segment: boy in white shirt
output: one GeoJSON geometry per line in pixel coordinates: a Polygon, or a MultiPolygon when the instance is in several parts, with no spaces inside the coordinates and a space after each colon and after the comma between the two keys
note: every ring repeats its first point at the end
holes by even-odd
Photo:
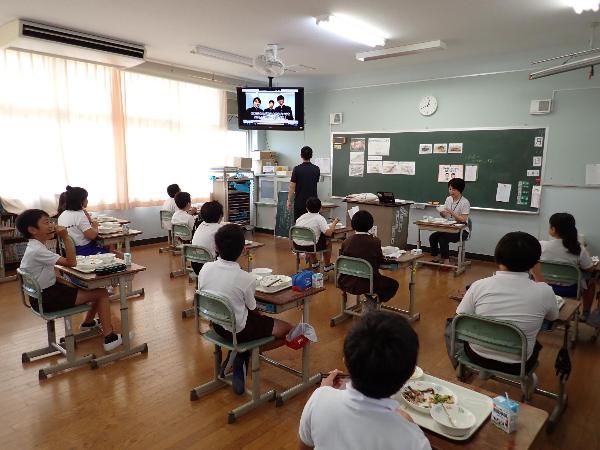
{"type": "MultiPolygon", "coordinates": [[[[284,339],[291,329],[292,325],[284,321],[260,314],[256,310],[256,301],[254,297],[256,284],[255,277],[251,274],[242,270],[237,262],[244,249],[245,242],[244,231],[238,224],[227,224],[219,228],[215,235],[216,250],[220,256],[213,262],[205,263],[198,276],[198,291],[204,291],[225,297],[228,301],[235,315],[236,330],[227,329],[212,323],[213,330],[221,336],[229,340],[233,339],[232,332],[236,332],[237,343],[245,342],[269,336],[275,336],[276,340],[262,347],[261,351],[271,350],[284,344],[284,339]]],[[[241,396],[245,390],[245,376],[249,355],[237,355],[233,363],[233,391],[241,396]]]]}
{"type": "MultiPolygon", "coordinates": [[[[194,214],[196,209],[191,207],[191,195],[187,192],[178,192],[175,196],[175,202],[178,208],[178,209],[173,215],[171,221],[172,225],[184,225],[188,226],[191,233],[194,227],[195,219],[194,214]]],[[[191,238],[190,234],[190,238],[188,238],[188,243],[191,238]]]]}
{"type": "MultiPolygon", "coordinates": [[[[213,257],[216,257],[216,249],[214,237],[216,233],[221,226],[220,222],[223,217],[223,206],[217,201],[211,201],[203,204],[200,210],[200,216],[203,221],[198,226],[193,236],[192,245],[204,247],[210,252],[213,257]]],[[[196,274],[199,274],[203,264],[192,262],[192,267],[196,274]]]]}
{"type": "MultiPolygon", "coordinates": [[[[549,285],[531,280],[529,272],[538,264],[541,253],[541,246],[536,238],[525,232],[511,232],[502,237],[495,248],[495,259],[499,269],[494,276],[476,281],[470,286],[463,299],[456,310],[457,314],[468,313],[511,322],[522,330],[527,339],[527,370],[534,366],[542,346],[535,340],[545,318],[551,321],[558,319],[559,313],[554,292],[549,285]]],[[[499,352],[482,346],[465,344],[465,352],[473,362],[483,367],[517,375],[520,373],[520,360],[517,356],[499,352]]]]}
{"type": "MultiPolygon", "coordinates": [[[[76,305],[87,303],[91,304],[92,308],[86,315],[85,319],[80,328],[87,331],[101,324],[105,351],[110,351],[122,344],[121,335],[114,332],[111,321],[109,299],[106,289],[81,290],[61,278],[56,277],[54,266],[59,265],[69,267],[73,267],[77,265],[74,243],[68,237],[67,228],[56,226],[50,222],[48,214],[38,209],[31,209],[25,211],[16,218],[16,227],[29,241],[20,265],[20,268],[32,275],[36,280],[42,290],[42,307],[44,312],[51,312],[70,308],[76,305]],[[55,233],[64,240],[66,257],[61,256],[49,250],[45,245],[47,240],[54,238],[55,233]],[[99,322],[94,318],[97,313],[99,317],[99,322]]],[[[30,304],[34,310],[39,311],[38,300],[30,297],[30,304]]]]}
{"type": "MultiPolygon", "coordinates": [[[[327,221],[319,212],[321,208],[321,201],[316,197],[310,197],[306,202],[306,208],[308,212],[300,216],[296,221],[295,225],[310,228],[314,233],[317,238],[316,251],[325,250],[323,257],[325,263],[324,272],[328,272],[334,269],[334,265],[331,262],[331,256],[332,248],[331,241],[326,238],[331,236],[335,230],[336,225],[339,221],[338,217],[329,225],[327,221]]],[[[314,251],[314,247],[313,242],[296,239],[294,239],[294,247],[298,250],[309,252],[314,251]]],[[[313,269],[319,268],[319,263],[314,254],[307,254],[307,258],[312,264],[313,269]]]]}
{"type": "Polygon", "coordinates": [[[177,184],[172,184],[167,187],[167,191],[169,198],[163,203],[162,210],[170,211],[174,212],[178,209],[176,204],[174,198],[177,193],[181,192],[181,190],[177,184]]]}
{"type": "Polygon", "coordinates": [[[334,370],[322,381],[321,386],[312,395],[305,406],[300,421],[299,434],[301,450],[315,449],[342,450],[430,450],[431,446],[421,429],[413,422],[409,415],[402,411],[398,402],[390,397],[398,392],[414,371],[419,347],[418,336],[403,317],[387,312],[372,312],[364,315],[356,322],[344,340],[344,360],[350,374],[351,382],[347,384],[340,379],[341,372],[334,370]]]}

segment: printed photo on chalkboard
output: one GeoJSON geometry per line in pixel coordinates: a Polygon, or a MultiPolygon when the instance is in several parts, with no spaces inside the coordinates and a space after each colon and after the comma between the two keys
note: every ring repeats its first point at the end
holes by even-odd
{"type": "Polygon", "coordinates": [[[439,165],[438,172],[438,182],[447,182],[453,178],[464,178],[463,173],[463,165],[439,165]]]}
{"type": "Polygon", "coordinates": [[[434,147],[430,144],[420,144],[419,147],[419,154],[421,155],[428,154],[432,154],[433,148],[434,147]]]}
{"type": "Polygon", "coordinates": [[[463,153],[463,143],[450,143],[448,149],[448,153],[461,154],[463,153]]]}
{"type": "Polygon", "coordinates": [[[352,138],[351,141],[350,145],[351,151],[359,151],[364,152],[365,150],[365,138],[352,138]]]}
{"type": "Polygon", "coordinates": [[[433,154],[446,154],[447,152],[448,145],[445,143],[436,143],[438,144],[434,144],[433,154]]]}

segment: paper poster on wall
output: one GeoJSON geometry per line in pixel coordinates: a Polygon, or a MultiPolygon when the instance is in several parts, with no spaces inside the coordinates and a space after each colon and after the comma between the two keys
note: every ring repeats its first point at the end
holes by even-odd
{"type": "Polygon", "coordinates": [[[413,161],[408,161],[406,162],[402,161],[400,162],[399,163],[399,173],[402,175],[415,175],[415,162],[413,161]]]}
{"type": "Polygon", "coordinates": [[[383,161],[367,161],[367,173],[377,173],[379,174],[383,173],[383,161]]]}
{"type": "Polygon", "coordinates": [[[531,196],[531,202],[530,206],[534,208],[538,208],[540,207],[540,203],[541,191],[542,187],[538,185],[532,187],[531,196]]]}
{"type": "Polygon", "coordinates": [[[448,145],[445,143],[437,143],[439,144],[434,144],[433,153],[436,154],[446,154],[448,145]]]}
{"type": "Polygon", "coordinates": [[[586,164],[586,170],[585,181],[586,185],[600,185],[600,164],[586,164]]]}
{"type": "Polygon", "coordinates": [[[471,182],[477,181],[478,167],[478,165],[467,164],[466,166],[465,164],[464,179],[466,183],[468,181],[471,182]]]}
{"type": "Polygon", "coordinates": [[[363,177],[364,171],[364,165],[362,164],[350,164],[349,167],[349,176],[352,177],[363,177]]]}
{"type": "Polygon", "coordinates": [[[351,151],[355,152],[360,151],[364,152],[365,148],[365,138],[352,138],[350,143],[350,147],[351,151]]]}
{"type": "Polygon", "coordinates": [[[453,178],[464,178],[463,174],[464,166],[462,165],[439,165],[438,172],[438,182],[447,182],[453,178]]]}
{"type": "Polygon", "coordinates": [[[369,138],[368,143],[368,154],[371,155],[389,156],[390,142],[390,138],[369,138]]]}
{"type": "Polygon", "coordinates": [[[321,174],[330,174],[331,172],[331,159],[329,158],[315,158],[314,160],[314,164],[318,166],[321,174]]]}
{"type": "Polygon", "coordinates": [[[542,136],[539,136],[534,138],[534,147],[543,147],[543,143],[544,139],[542,136]]]}
{"type": "Polygon", "coordinates": [[[448,147],[448,153],[461,154],[463,153],[463,143],[450,143],[448,147]]]}
{"type": "Polygon", "coordinates": [[[350,152],[350,164],[364,164],[364,152],[350,152]]]}
{"type": "Polygon", "coordinates": [[[535,167],[541,167],[542,163],[542,156],[534,156],[533,159],[533,164],[531,164],[535,167]]]}
{"type": "Polygon", "coordinates": [[[538,170],[527,170],[527,175],[528,177],[532,176],[537,177],[540,175],[540,171],[538,170]]]}
{"type": "Polygon", "coordinates": [[[420,144],[419,147],[419,154],[421,155],[428,154],[432,154],[433,150],[433,146],[430,144],[420,144]]]}
{"type": "Polygon", "coordinates": [[[503,202],[508,203],[510,200],[510,194],[512,185],[510,184],[498,183],[497,185],[496,200],[498,202],[503,202]]]}
{"type": "Polygon", "coordinates": [[[368,160],[375,161],[382,161],[383,157],[381,156],[374,156],[368,155],[368,160]]]}
{"type": "Polygon", "coordinates": [[[382,170],[382,174],[396,175],[400,173],[399,165],[399,161],[383,161],[382,170]]]}

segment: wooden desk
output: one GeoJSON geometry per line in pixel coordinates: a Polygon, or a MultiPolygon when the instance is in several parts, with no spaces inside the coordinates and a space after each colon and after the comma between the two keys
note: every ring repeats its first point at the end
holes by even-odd
{"type": "Polygon", "coordinates": [[[342,241],[346,239],[348,234],[354,232],[354,230],[349,226],[344,226],[346,227],[336,228],[331,236],[331,239],[334,240],[338,241],[342,241]]]}
{"type": "Polygon", "coordinates": [[[6,276],[5,267],[4,253],[3,242],[3,238],[14,235],[13,234],[16,228],[12,227],[4,226],[0,225],[0,282],[4,282],[13,281],[17,279],[17,275],[10,276],[6,276]]]}
{"type": "Polygon", "coordinates": [[[63,275],[74,284],[84,289],[89,290],[111,286],[119,286],[119,293],[121,317],[121,331],[123,342],[122,350],[113,352],[101,357],[91,360],[92,368],[96,368],[107,363],[128,357],[134,354],[141,353],[147,353],[148,349],[147,342],[131,348],[130,342],[127,295],[126,285],[130,285],[135,275],[140,272],[147,269],[144,267],[133,263],[124,271],[112,274],[100,276],[93,273],[82,273],[70,267],[56,266],[63,275]]]}
{"type": "Polygon", "coordinates": [[[247,268],[248,272],[251,272],[253,268],[254,250],[255,250],[266,245],[265,244],[258,242],[252,241],[250,243],[245,245],[244,250],[247,256],[247,268]]]}
{"type": "MultiPolygon", "coordinates": [[[[489,418],[474,434],[468,441],[453,441],[426,429],[423,430],[434,450],[452,450],[456,449],[465,450],[521,450],[530,449],[545,423],[549,414],[543,410],[524,403],[520,403],[520,408],[517,431],[510,434],[506,433],[495,426],[489,418]]],[[[492,398],[498,395],[484,389],[452,380],[451,382],[483,394],[492,398]]]]}
{"type": "MultiPolygon", "coordinates": [[[[294,291],[290,288],[275,293],[269,294],[256,291],[255,296],[257,303],[257,308],[267,313],[276,314],[294,308],[302,307],[302,323],[309,323],[310,315],[309,316],[310,301],[313,296],[325,290],[325,288],[313,288],[300,292],[294,291]]],[[[276,400],[276,406],[280,406],[288,399],[306,390],[313,388],[316,383],[320,382],[321,378],[321,373],[316,373],[310,376],[310,342],[302,348],[302,367],[300,371],[277,361],[267,357],[262,354],[260,356],[263,361],[288,372],[302,379],[300,384],[295,385],[280,393],[277,393],[276,400]]]]}
{"type": "MultiPolygon", "coordinates": [[[[143,232],[139,230],[129,230],[128,234],[121,231],[115,233],[105,234],[98,234],[98,243],[102,246],[107,246],[112,244],[116,244],[118,249],[122,243],[124,243],[125,253],[131,253],[130,242],[133,238],[142,234],[143,232]]],[[[144,296],[144,288],[133,290],[132,282],[128,282],[126,287],[127,297],[140,296],[144,296]]],[[[117,298],[117,296],[112,296],[113,300],[117,298]]]]}
{"type": "Polygon", "coordinates": [[[463,235],[462,231],[467,228],[467,224],[449,224],[437,223],[430,221],[417,220],[413,223],[417,226],[418,234],[417,248],[421,248],[421,231],[425,231],[442,232],[454,234],[459,234],[459,242],[457,262],[457,265],[451,264],[437,263],[430,261],[421,261],[420,264],[442,267],[448,267],[454,269],[454,274],[455,276],[459,275],[465,271],[467,266],[471,264],[471,262],[465,260],[465,246],[463,240],[463,235]]]}

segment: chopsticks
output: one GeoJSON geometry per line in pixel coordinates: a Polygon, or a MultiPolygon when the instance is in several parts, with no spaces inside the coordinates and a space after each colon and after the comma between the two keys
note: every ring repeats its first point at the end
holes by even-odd
{"type": "Polygon", "coordinates": [[[277,283],[281,281],[281,279],[279,278],[275,279],[274,281],[264,287],[270,287],[277,283]]]}

